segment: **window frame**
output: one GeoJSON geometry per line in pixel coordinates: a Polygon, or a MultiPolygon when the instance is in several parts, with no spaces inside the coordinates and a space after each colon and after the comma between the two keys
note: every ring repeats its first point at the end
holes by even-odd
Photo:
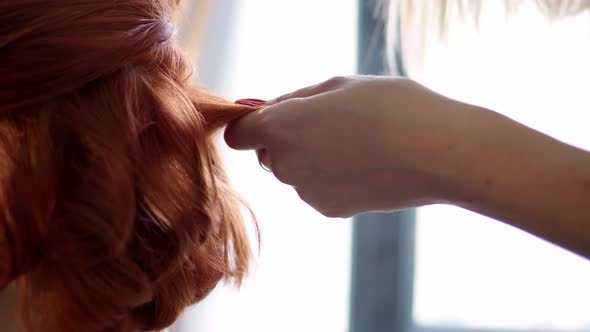
{"type": "MultiPolygon", "coordinates": [[[[384,332],[394,331],[399,332],[414,331],[413,313],[415,234],[415,224],[416,216],[414,208],[392,213],[369,213],[355,216],[353,220],[352,267],[349,328],[350,332],[384,332]]],[[[384,5],[382,0],[359,0],[358,55],[358,73],[364,75],[383,75],[390,74],[386,64],[386,22],[379,13],[379,9],[384,5]]],[[[396,76],[404,76],[400,52],[395,51],[396,76]]]]}

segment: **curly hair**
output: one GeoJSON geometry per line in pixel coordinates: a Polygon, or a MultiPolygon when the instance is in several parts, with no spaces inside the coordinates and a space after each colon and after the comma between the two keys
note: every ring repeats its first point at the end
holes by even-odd
{"type": "Polygon", "coordinates": [[[242,203],[229,186],[215,149],[214,136],[224,125],[256,109],[256,105],[235,104],[214,96],[191,84],[191,70],[174,41],[174,26],[170,21],[179,0],[1,0],[0,8],[0,289],[14,281],[18,290],[19,323],[24,331],[66,332],[158,331],[172,324],[185,308],[201,300],[222,280],[239,283],[247,272],[252,257],[241,212],[242,203]]]}

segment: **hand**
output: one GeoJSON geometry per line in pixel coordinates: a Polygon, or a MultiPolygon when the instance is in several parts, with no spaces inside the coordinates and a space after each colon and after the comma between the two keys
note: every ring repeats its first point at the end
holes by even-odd
{"type": "Polygon", "coordinates": [[[337,77],[320,84],[302,89],[279,98],[264,108],[245,117],[228,127],[225,137],[229,146],[236,149],[262,149],[261,161],[271,169],[279,180],[294,187],[302,199],[324,215],[331,217],[347,217],[361,212],[392,210],[447,201],[450,174],[444,166],[451,166],[449,155],[461,139],[461,109],[467,109],[464,105],[435,93],[410,80],[401,78],[357,76],[348,78],[337,77]]]}
{"type": "Polygon", "coordinates": [[[328,217],[346,217],[368,211],[391,210],[437,203],[450,203],[503,221],[590,258],[590,156],[590,152],[570,146],[520,124],[495,112],[449,99],[407,79],[382,77],[333,78],[321,84],[303,89],[277,99],[268,106],[239,120],[226,130],[226,142],[235,149],[255,149],[264,151],[260,157],[280,181],[293,186],[301,198],[328,217]]]}

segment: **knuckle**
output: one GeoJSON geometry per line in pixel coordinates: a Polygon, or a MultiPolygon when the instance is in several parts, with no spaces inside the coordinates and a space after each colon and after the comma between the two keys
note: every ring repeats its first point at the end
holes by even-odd
{"type": "Polygon", "coordinates": [[[306,185],[295,186],[298,196],[309,205],[322,215],[328,218],[337,218],[342,217],[344,211],[339,204],[334,201],[332,196],[320,187],[316,186],[314,182],[310,182],[309,179],[302,182],[308,184],[306,185]]]}
{"type": "Polygon", "coordinates": [[[297,195],[298,195],[300,199],[309,204],[312,202],[307,192],[303,190],[299,189],[301,188],[296,188],[297,195]]]}
{"type": "Polygon", "coordinates": [[[285,119],[289,117],[292,113],[292,112],[300,109],[304,107],[302,98],[295,97],[291,98],[282,100],[277,103],[267,107],[264,111],[264,115],[269,121],[271,120],[275,123],[285,119]]]}
{"type": "Polygon", "coordinates": [[[327,205],[324,199],[322,199],[322,195],[312,194],[312,191],[301,189],[299,186],[296,190],[299,197],[318,212],[325,217],[330,218],[348,218],[347,213],[341,209],[337,207],[327,205]]]}
{"type": "Polygon", "coordinates": [[[314,87],[316,93],[321,93],[329,91],[337,88],[345,84],[347,80],[344,76],[335,76],[321,83],[314,87]]]}
{"type": "Polygon", "coordinates": [[[310,87],[306,87],[290,93],[284,95],[275,99],[274,103],[281,103],[283,104],[290,101],[294,100],[298,100],[305,97],[309,96],[314,91],[310,87]]]}
{"type": "Polygon", "coordinates": [[[347,82],[348,80],[348,78],[344,76],[337,76],[333,77],[325,82],[328,84],[332,86],[339,86],[347,82]]]}
{"type": "Polygon", "coordinates": [[[338,218],[342,217],[342,215],[339,211],[331,209],[321,210],[320,212],[322,215],[328,218],[338,218]]]}
{"type": "Polygon", "coordinates": [[[351,212],[344,212],[346,213],[341,213],[339,216],[339,218],[351,218],[355,216],[355,214],[351,212]]]}
{"type": "Polygon", "coordinates": [[[294,92],[292,93],[288,93],[283,95],[279,97],[274,100],[275,103],[281,103],[291,99],[294,97],[295,93],[294,92]]]}
{"type": "Polygon", "coordinates": [[[291,185],[292,183],[289,171],[285,167],[275,166],[275,163],[272,163],[274,168],[272,170],[273,173],[276,178],[281,182],[288,185],[291,185]]]}
{"type": "Polygon", "coordinates": [[[288,99],[282,102],[282,105],[284,109],[296,109],[301,108],[303,103],[303,99],[299,97],[293,97],[295,98],[288,99]]]}
{"type": "Polygon", "coordinates": [[[318,195],[312,195],[307,191],[296,188],[297,193],[301,200],[308,204],[308,205],[321,214],[326,217],[330,217],[326,214],[326,212],[317,196],[318,195]]]}

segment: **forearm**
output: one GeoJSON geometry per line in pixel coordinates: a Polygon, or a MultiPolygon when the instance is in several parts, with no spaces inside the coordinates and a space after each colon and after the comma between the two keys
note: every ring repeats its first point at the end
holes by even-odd
{"type": "Polygon", "coordinates": [[[460,164],[455,165],[458,172],[454,173],[459,192],[453,198],[456,205],[500,220],[590,258],[590,153],[565,144],[530,129],[493,112],[479,110],[469,114],[469,134],[465,140],[460,164]]]}

